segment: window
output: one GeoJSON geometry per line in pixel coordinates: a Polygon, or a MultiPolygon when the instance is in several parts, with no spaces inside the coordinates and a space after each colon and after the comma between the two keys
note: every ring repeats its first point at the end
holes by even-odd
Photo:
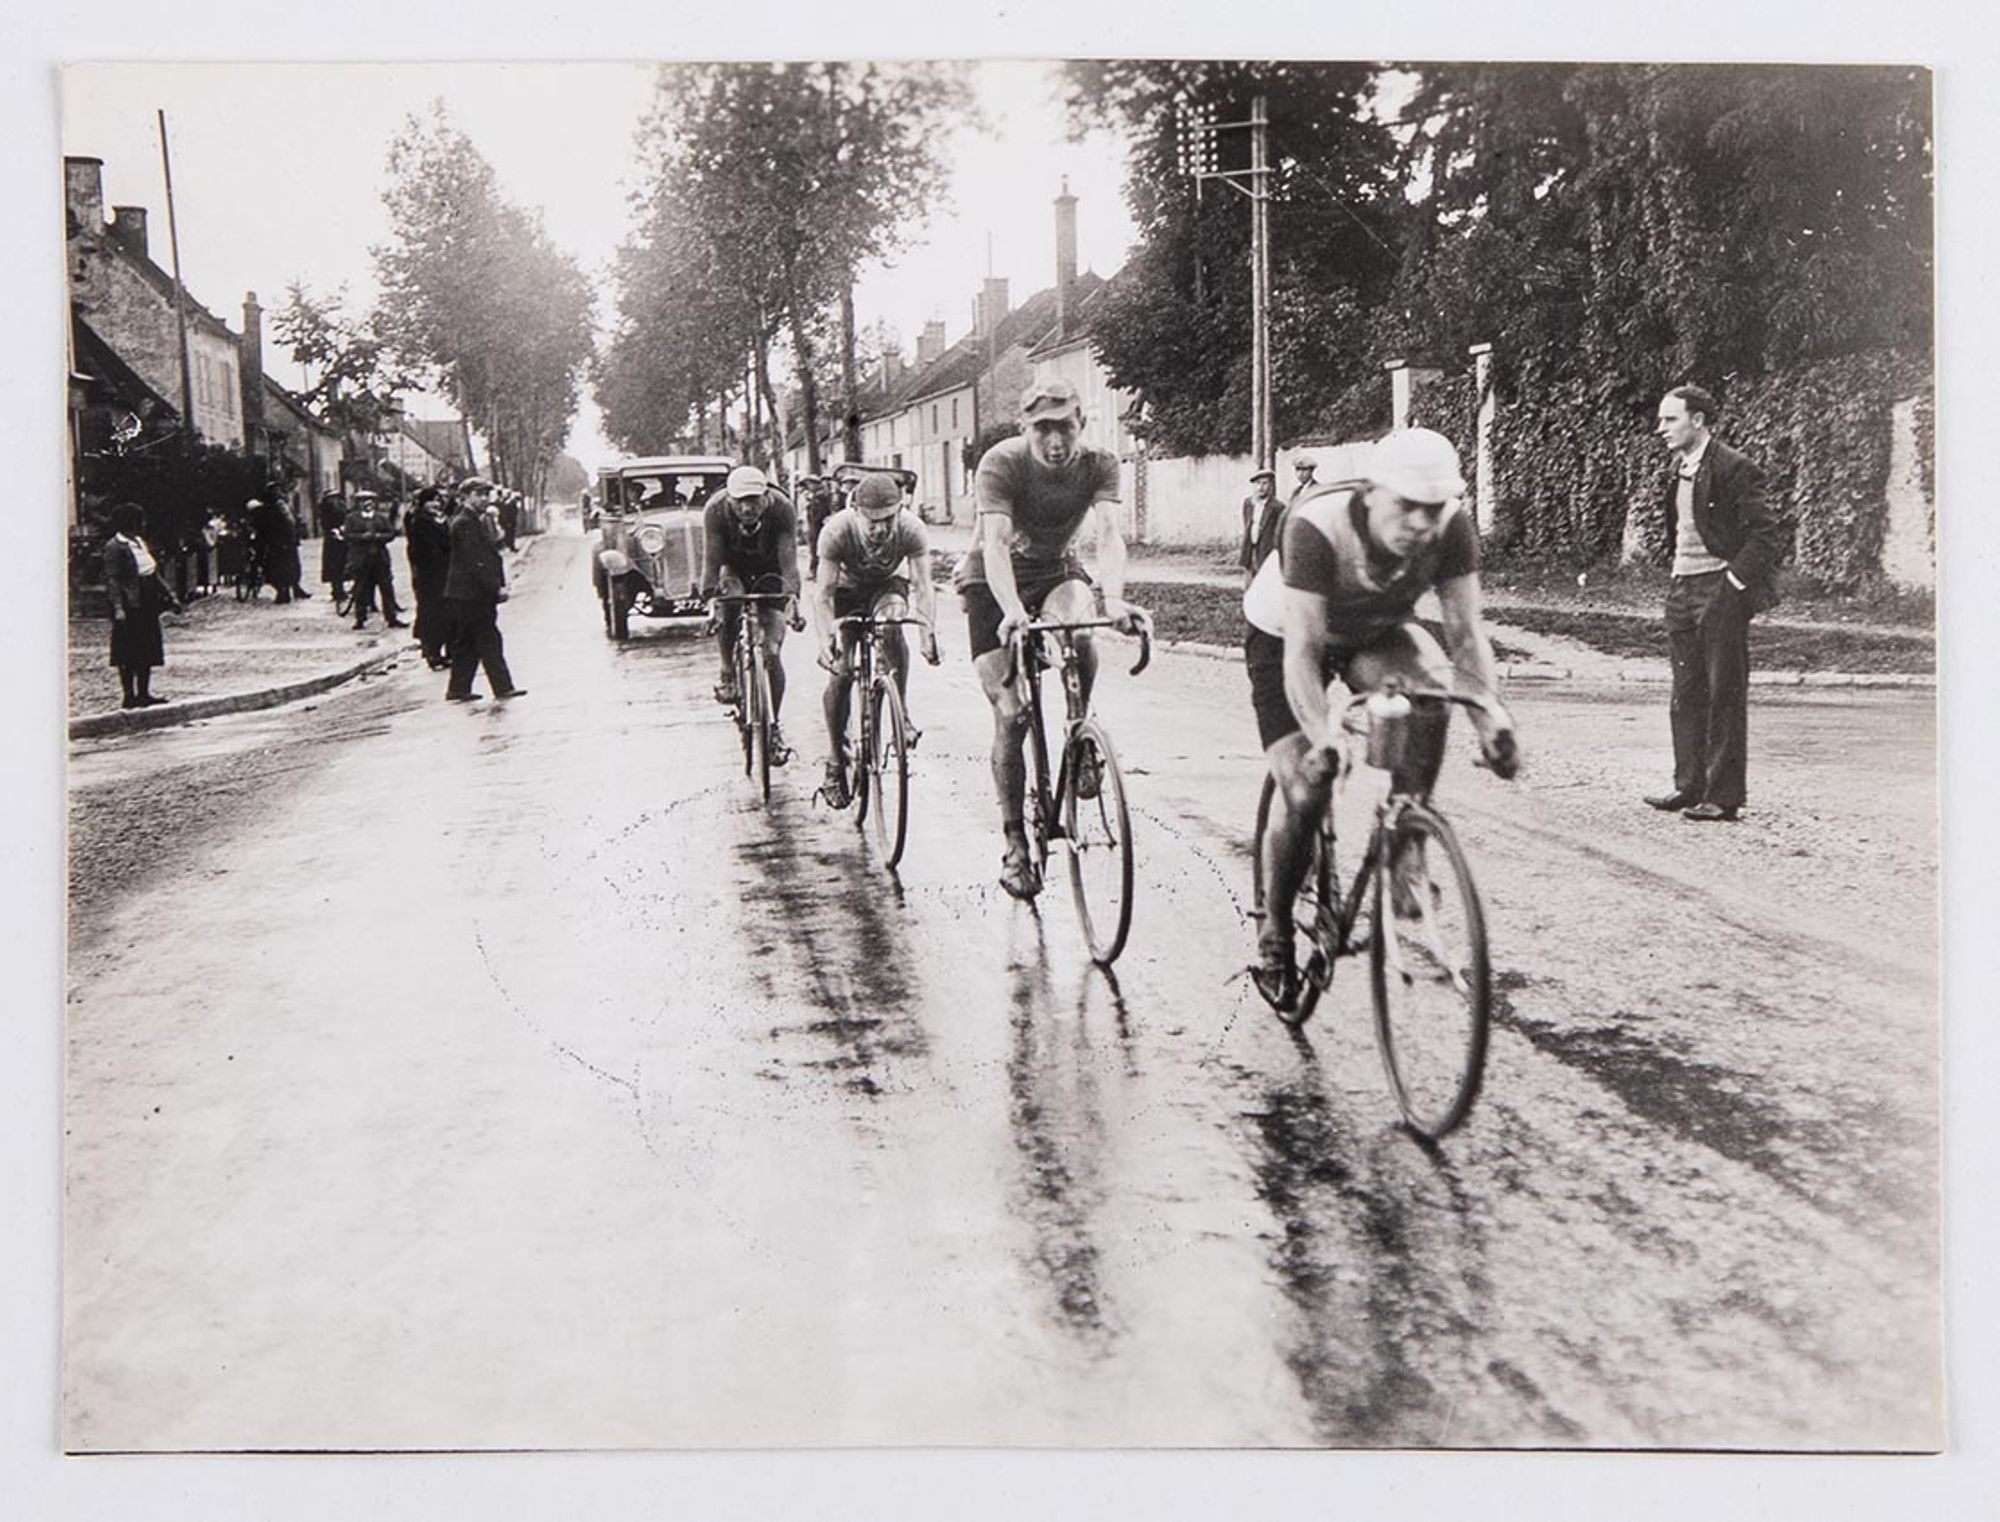
{"type": "Polygon", "coordinates": [[[959,427],[959,398],[953,397],[951,404],[951,425],[954,431],[959,427]]]}
{"type": "Polygon", "coordinates": [[[931,410],[931,426],[934,433],[938,431],[940,426],[939,420],[940,416],[940,411],[939,404],[933,403],[931,410]]]}

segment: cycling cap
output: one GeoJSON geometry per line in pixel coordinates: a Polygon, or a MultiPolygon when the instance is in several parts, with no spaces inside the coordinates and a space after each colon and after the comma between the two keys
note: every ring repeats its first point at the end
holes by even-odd
{"type": "Polygon", "coordinates": [[[1394,431],[1376,444],[1369,463],[1368,479],[1405,500],[1417,503],[1440,503],[1462,496],[1466,490],[1456,449],[1445,437],[1429,429],[1413,428],[1394,431]]]}
{"type": "Polygon", "coordinates": [[[729,496],[740,499],[762,496],[767,488],[767,480],[760,468],[745,465],[733,468],[728,475],[726,489],[729,496]]]}
{"type": "Polygon", "coordinates": [[[1022,396],[1021,414],[1024,421],[1031,422],[1039,420],[1065,417],[1081,413],[1081,400],[1074,387],[1062,380],[1052,380],[1045,383],[1029,387],[1022,396]]]}
{"type": "Polygon", "coordinates": [[[874,519],[888,518],[901,510],[902,494],[896,482],[888,476],[872,475],[862,479],[851,494],[850,505],[863,517],[874,519]]]}

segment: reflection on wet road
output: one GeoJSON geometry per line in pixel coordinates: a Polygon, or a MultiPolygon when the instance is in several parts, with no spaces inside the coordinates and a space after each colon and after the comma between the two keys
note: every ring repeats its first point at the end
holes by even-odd
{"type": "MultiPolygon", "coordinates": [[[[189,1128],[132,1129],[111,1049],[84,1043],[72,1080],[74,1230],[118,1252],[115,1278],[71,1260],[77,1303],[156,1317],[145,1334],[76,1337],[71,1424],[86,1443],[249,1441],[273,1446],[860,1443],[1921,1446],[1937,1433],[1934,1036],[1921,958],[1849,957],[1836,984],[1809,974],[1853,920],[1802,876],[1763,898],[1711,889],[1690,841],[1638,842],[1568,818],[1569,795],[1446,774],[1494,921],[1499,1001],[1486,1092],[1466,1129],[1433,1148],[1397,1128],[1370,1029],[1365,975],[1345,966],[1312,1026],[1294,1035],[1269,1018],[1239,973],[1249,950],[1245,859],[1257,765],[1238,669],[1170,656],[1140,681],[1107,679],[1099,703],[1126,760],[1139,856],[1136,925],[1115,979],[1089,965],[1059,866],[1033,908],[1000,893],[984,706],[961,653],[913,678],[916,754],[908,855],[892,876],[851,818],[811,801],[822,757],[809,648],[790,642],[792,763],[760,805],[710,686],[714,650],[690,631],[642,625],[626,645],[605,642],[582,584],[580,541],[540,544],[507,621],[510,653],[533,695],[520,706],[448,711],[408,672],[391,698],[355,699],[282,833],[317,843],[303,862],[250,834],[225,844],[300,949],[365,933],[375,953],[337,990],[298,986],[275,1008],[249,968],[201,962],[148,929],[164,899],[136,900],[111,932],[155,939],[78,991],[79,1030],[116,1017],[144,1032],[189,1128]],[[273,1280],[272,1201],[309,1184],[325,1202],[300,1231],[316,1272],[273,1280]],[[210,1400],[171,1410],[155,1395],[191,1347],[230,1355],[210,1400]],[[351,1398],[269,1400],[269,1348],[351,1398]],[[209,1020],[187,1030],[145,980],[200,976],[209,1020]],[[145,1147],[155,1197],[93,1192],[92,1181],[145,1147]],[[1691,966],[1676,953],[1719,919],[1753,932],[1691,966]],[[386,850],[395,862],[394,908],[327,884],[369,884],[386,850]],[[255,1156],[215,1154],[215,1134],[260,1136],[255,1156]],[[274,1078],[241,1087],[224,1053],[274,1078]]],[[[242,910],[216,878],[169,882],[181,931],[242,910]]],[[[1585,744],[1619,713],[1548,701],[1528,716],[1585,744]]],[[[159,741],[155,762],[219,743],[214,729],[159,741]]]]}

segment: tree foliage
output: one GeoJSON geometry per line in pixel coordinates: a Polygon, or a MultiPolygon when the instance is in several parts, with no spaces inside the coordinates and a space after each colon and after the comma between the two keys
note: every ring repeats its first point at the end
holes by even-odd
{"type": "Polygon", "coordinates": [[[1091,308],[1089,334],[1114,383],[1143,398],[1140,434],[1163,453],[1198,454],[1247,450],[1250,435],[1252,330],[1250,202],[1220,180],[1198,185],[1183,163],[1188,124],[1200,118],[1224,127],[1211,136],[1218,169],[1238,172],[1250,165],[1250,133],[1225,124],[1248,122],[1254,97],[1266,97],[1271,187],[1271,336],[1274,422],[1279,439],[1330,428],[1374,408],[1367,313],[1385,297],[1398,266],[1398,229],[1408,213],[1394,177],[1397,145],[1387,126],[1364,109],[1376,74],[1366,65],[1116,60],[1066,64],[1064,97],[1076,130],[1107,122],[1121,128],[1131,144],[1125,194],[1139,234],[1133,257],[1091,308]]]}
{"type": "Polygon", "coordinates": [[[274,317],[273,330],[294,361],[306,366],[313,383],[300,397],[306,406],[338,431],[350,434],[372,435],[380,432],[396,409],[398,397],[416,388],[417,383],[379,331],[372,313],[357,318],[346,311],[346,290],[318,298],[303,284],[295,281],[288,287],[286,302],[274,317]]]}
{"type": "Polygon", "coordinates": [[[381,333],[407,361],[433,372],[444,392],[486,438],[500,482],[534,492],[566,437],[592,346],[590,284],[574,259],[555,247],[538,217],[503,199],[492,167],[437,106],[428,118],[411,117],[389,150],[389,182],[383,196],[391,217],[391,239],[373,251],[383,294],[379,309],[381,333]]]}
{"type": "Polygon", "coordinates": [[[816,470],[829,347],[846,342],[833,314],[859,269],[900,249],[944,193],[947,128],[971,109],[963,71],[948,65],[829,62],[664,65],[639,142],[644,184],[637,200],[637,225],[616,263],[616,329],[595,378],[609,433],[628,448],[651,448],[668,438],[705,437],[704,416],[755,373],[769,413],[777,412],[770,351],[784,344],[801,394],[804,435],[816,470]]]}

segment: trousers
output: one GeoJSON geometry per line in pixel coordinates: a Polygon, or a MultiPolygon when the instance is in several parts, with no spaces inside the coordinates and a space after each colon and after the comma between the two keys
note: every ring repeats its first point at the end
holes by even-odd
{"type": "Polygon", "coordinates": [[[1730,586],[1723,572],[1674,578],[1664,609],[1672,676],[1670,719],[1675,759],[1675,790],[1684,796],[1726,808],[1740,808],[1745,800],[1747,764],[1748,632],[1752,612],[1750,596],[1730,586]]]}

